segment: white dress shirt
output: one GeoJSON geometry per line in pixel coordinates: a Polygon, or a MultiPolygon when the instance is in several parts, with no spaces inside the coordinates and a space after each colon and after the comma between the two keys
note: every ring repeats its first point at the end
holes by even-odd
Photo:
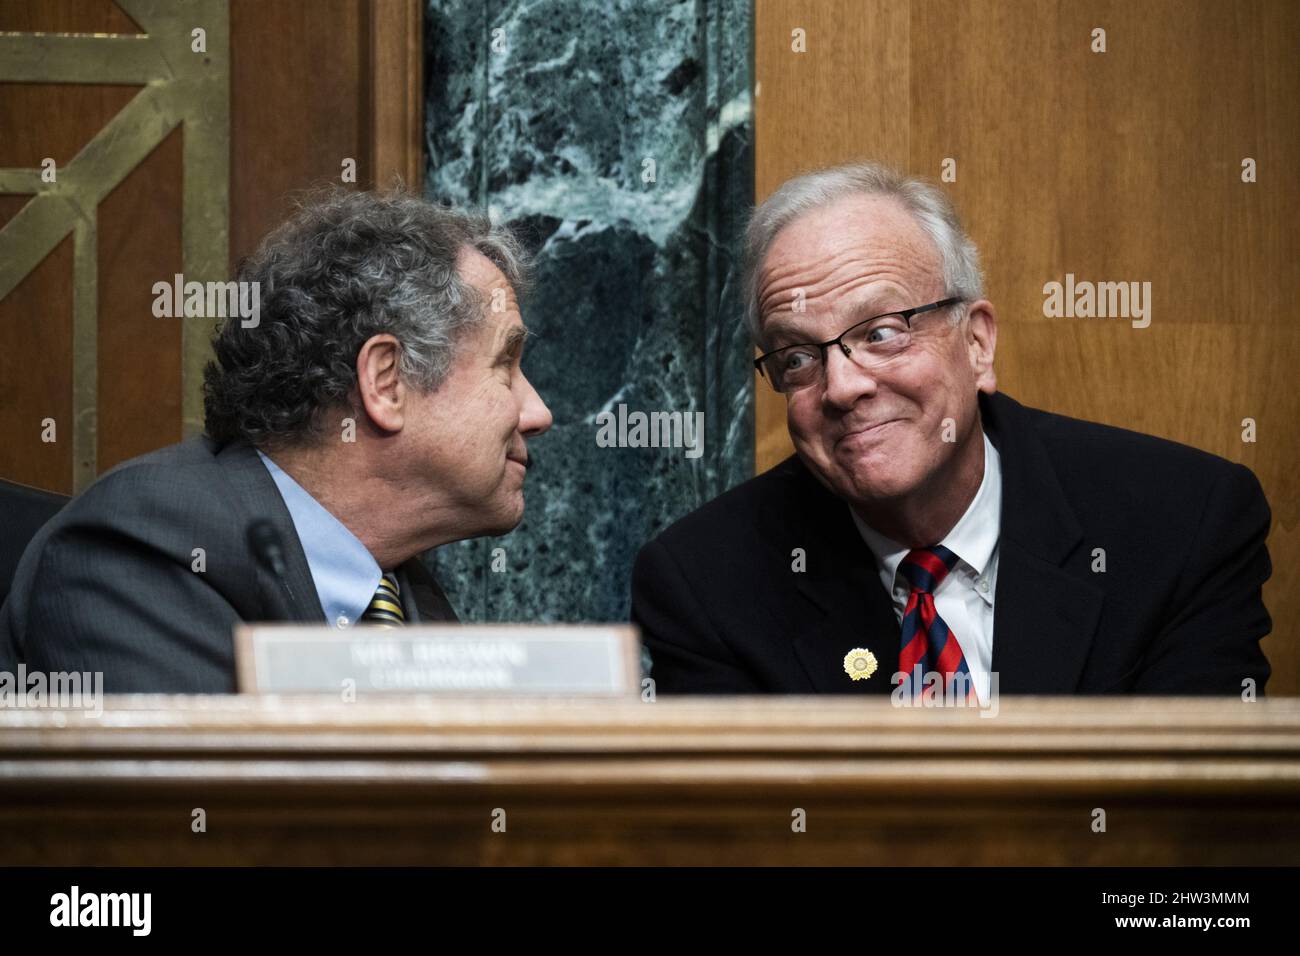
{"type": "Polygon", "coordinates": [[[382,573],[380,567],[363,543],[340,521],[273,461],[259,450],[258,454],[275,482],[288,510],[304,551],[326,621],[337,627],[346,627],[356,623],[368,607],[376,592],[382,573]]]}
{"type": "MultiPolygon", "coordinates": [[[[939,543],[956,554],[958,561],[933,594],[937,611],[959,643],[971,674],[976,694],[982,705],[989,700],[994,614],[1002,497],[1000,457],[987,436],[983,435],[985,457],[983,478],[976,495],[959,521],[939,543]]],[[[870,527],[850,508],[854,523],[876,559],[881,582],[890,595],[900,624],[911,588],[905,576],[899,574],[898,569],[910,549],[891,540],[870,527]]]]}

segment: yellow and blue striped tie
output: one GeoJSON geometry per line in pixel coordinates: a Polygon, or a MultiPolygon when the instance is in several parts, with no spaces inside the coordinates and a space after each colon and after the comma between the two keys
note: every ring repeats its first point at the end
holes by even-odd
{"type": "Polygon", "coordinates": [[[399,627],[405,625],[405,616],[401,605],[399,584],[393,574],[383,574],[375,594],[362,616],[363,622],[386,627],[399,627]]]}

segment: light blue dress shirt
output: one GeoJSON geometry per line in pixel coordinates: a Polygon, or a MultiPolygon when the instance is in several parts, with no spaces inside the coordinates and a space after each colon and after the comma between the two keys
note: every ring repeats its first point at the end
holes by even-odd
{"type": "Polygon", "coordinates": [[[346,627],[357,622],[372,600],[382,575],[381,568],[361,541],[341,522],[259,449],[258,454],[276,484],[288,510],[304,551],[326,621],[338,627],[346,627]]]}

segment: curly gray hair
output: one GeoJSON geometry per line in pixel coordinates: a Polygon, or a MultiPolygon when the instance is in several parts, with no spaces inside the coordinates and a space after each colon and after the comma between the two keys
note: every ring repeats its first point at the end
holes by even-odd
{"type": "Polygon", "coordinates": [[[425,393],[444,382],[466,331],[486,318],[486,302],[456,271],[458,256],[467,247],[478,250],[499,268],[521,296],[527,281],[529,264],[518,240],[483,216],[438,205],[399,191],[383,194],[337,189],[308,197],[289,220],[271,232],[238,269],[239,281],[260,283],[260,324],[245,329],[238,318],[227,319],[218,329],[213,343],[215,358],[204,370],[205,431],[220,444],[241,439],[266,447],[309,444],[319,439],[325,426],[321,411],[347,405],[356,383],[356,358],[363,343],[378,333],[390,333],[401,342],[400,373],[405,383],[425,393]]]}
{"type": "MultiPolygon", "coordinates": [[[[917,221],[939,252],[948,295],[960,297],[968,303],[983,297],[983,279],[977,248],[964,230],[952,202],[940,188],[923,179],[907,176],[879,163],[861,162],[840,165],[804,174],[788,180],[755,210],[746,229],[744,290],[746,319],[755,342],[761,341],[761,317],[759,309],[759,285],[761,265],[778,233],[800,216],[850,195],[860,194],[884,196],[897,200],[917,221]]],[[[955,322],[964,312],[958,306],[950,313],[955,322]]]]}

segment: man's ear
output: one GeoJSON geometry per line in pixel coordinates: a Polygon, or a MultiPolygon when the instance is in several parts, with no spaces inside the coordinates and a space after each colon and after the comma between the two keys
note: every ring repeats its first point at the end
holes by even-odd
{"type": "Polygon", "coordinates": [[[968,314],[965,339],[969,358],[978,390],[991,394],[997,391],[997,383],[994,361],[997,338],[997,320],[993,305],[987,300],[981,299],[972,304],[968,314]]]}
{"type": "Polygon", "coordinates": [[[356,362],[358,398],[369,419],[382,433],[400,432],[404,425],[406,390],[400,378],[401,344],[392,334],[383,333],[373,336],[364,343],[359,351],[356,362]]]}

